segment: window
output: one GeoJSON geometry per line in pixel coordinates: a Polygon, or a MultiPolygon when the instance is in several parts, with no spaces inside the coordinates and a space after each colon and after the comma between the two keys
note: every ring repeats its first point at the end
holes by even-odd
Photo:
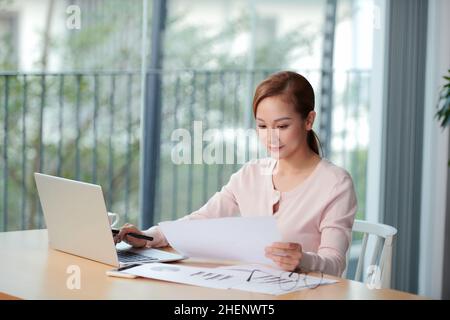
{"type": "MultiPolygon", "coordinates": [[[[41,4],[38,11],[28,0],[14,0],[11,6],[21,18],[33,11],[34,19],[22,19],[18,33],[16,16],[0,14],[0,97],[8,90],[8,104],[0,109],[0,119],[9,121],[8,131],[0,134],[9,142],[0,148],[3,156],[7,154],[6,173],[1,175],[0,200],[6,209],[0,226],[6,231],[44,226],[30,172],[38,171],[96,183],[102,185],[109,210],[123,214],[126,221],[137,224],[139,220],[139,159],[142,91],[141,69],[150,56],[142,56],[142,40],[143,2],[138,0],[129,1],[126,5],[117,0],[75,1],[81,11],[81,30],[70,30],[65,27],[66,3],[57,1],[53,10],[41,4]],[[39,70],[42,34],[49,11],[52,20],[48,53],[48,70],[41,73],[29,72],[39,70]],[[22,71],[19,75],[11,76],[8,69],[22,71]],[[27,46],[18,51],[16,43],[23,43],[27,46]],[[22,195],[17,199],[11,199],[11,194],[22,195]]],[[[159,174],[154,180],[158,191],[155,204],[154,221],[173,219],[196,210],[227,182],[230,175],[241,166],[238,155],[244,152],[250,154],[251,145],[243,148],[236,139],[237,131],[254,127],[251,102],[255,86],[270,73],[284,69],[295,70],[305,75],[313,85],[316,95],[318,117],[315,130],[322,136],[321,118],[323,53],[329,44],[323,37],[327,27],[326,10],[333,1],[292,0],[272,1],[196,1],[169,0],[164,36],[163,69],[159,71],[162,77],[162,117],[159,174]],[[221,164],[175,164],[172,158],[174,129],[185,129],[194,137],[194,121],[201,121],[201,130],[218,129],[224,158],[221,164]],[[234,141],[232,159],[227,159],[227,144],[234,141]]],[[[376,192],[369,192],[371,171],[367,169],[378,154],[370,151],[376,143],[376,133],[380,131],[380,123],[373,121],[379,102],[375,99],[381,86],[375,42],[379,43],[383,17],[378,5],[384,1],[338,0],[334,36],[332,134],[330,159],[350,172],[354,180],[359,202],[358,218],[365,218],[375,202],[376,192]]],[[[151,22],[151,0],[147,15],[147,43],[150,48],[151,22]]],[[[209,144],[202,140],[200,147],[205,148],[209,144]]]]}

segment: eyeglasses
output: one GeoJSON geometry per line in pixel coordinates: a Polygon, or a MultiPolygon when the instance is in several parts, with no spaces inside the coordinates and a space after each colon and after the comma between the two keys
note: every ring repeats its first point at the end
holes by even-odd
{"type": "Polygon", "coordinates": [[[308,277],[308,272],[299,272],[301,273],[293,272],[282,272],[279,276],[275,276],[264,271],[257,269],[253,269],[250,274],[246,281],[248,282],[257,280],[259,283],[272,284],[278,282],[281,289],[284,290],[289,291],[297,287],[300,281],[304,284],[300,287],[314,289],[318,287],[322,284],[323,278],[323,272],[320,273],[320,278],[314,278],[308,277]],[[263,274],[255,277],[255,275],[256,272],[263,274]]]}

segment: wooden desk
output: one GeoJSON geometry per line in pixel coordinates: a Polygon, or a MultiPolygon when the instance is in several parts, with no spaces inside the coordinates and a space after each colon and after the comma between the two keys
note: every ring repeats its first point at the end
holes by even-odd
{"type": "MultiPolygon", "coordinates": [[[[30,231],[6,232],[0,233],[0,255],[1,259],[0,270],[0,299],[152,299],[165,299],[169,300],[186,299],[329,299],[422,299],[418,296],[393,290],[382,289],[378,290],[370,290],[363,283],[341,279],[337,284],[322,286],[315,289],[309,289],[278,296],[259,294],[236,290],[224,290],[199,287],[141,278],[133,279],[126,279],[105,276],[105,272],[113,267],[47,248],[48,246],[47,230],[34,230],[30,231]],[[81,273],[81,289],[67,289],[66,282],[69,276],[66,272],[69,265],[76,265],[80,267],[81,273]]],[[[215,265],[210,262],[189,259],[178,263],[209,267],[215,265]]]]}

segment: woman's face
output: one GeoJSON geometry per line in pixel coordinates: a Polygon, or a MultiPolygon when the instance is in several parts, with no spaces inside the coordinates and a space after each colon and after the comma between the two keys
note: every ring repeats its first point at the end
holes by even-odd
{"type": "Polygon", "coordinates": [[[313,121],[314,123],[315,112],[311,111],[305,121],[295,109],[294,105],[286,101],[280,96],[274,96],[263,99],[259,104],[257,108],[256,117],[257,130],[260,140],[266,147],[271,156],[280,159],[288,157],[300,149],[306,147],[306,143],[307,132],[312,129],[313,121]]]}

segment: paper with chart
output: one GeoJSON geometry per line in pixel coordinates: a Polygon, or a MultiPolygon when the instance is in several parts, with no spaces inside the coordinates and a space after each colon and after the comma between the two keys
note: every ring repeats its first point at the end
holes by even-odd
{"type": "Polygon", "coordinates": [[[336,283],[336,280],[326,279],[303,274],[292,274],[289,272],[274,268],[267,267],[254,264],[249,265],[238,265],[215,268],[218,273],[222,272],[234,276],[240,280],[244,274],[245,281],[238,282],[231,287],[233,289],[275,295],[280,295],[288,293],[324,285],[336,283]],[[252,274],[250,281],[247,281],[251,274],[252,274]]]}
{"type": "Polygon", "coordinates": [[[186,266],[179,264],[155,263],[149,263],[122,271],[122,272],[131,274],[142,277],[199,286],[220,289],[234,289],[264,294],[279,295],[301,290],[320,285],[332,284],[338,281],[328,279],[296,274],[290,277],[290,273],[279,269],[271,268],[260,265],[238,265],[214,268],[206,268],[186,266]],[[251,278],[248,277],[254,272],[251,278]]]}
{"type": "Polygon", "coordinates": [[[273,261],[265,257],[265,247],[277,241],[281,241],[281,235],[277,228],[276,221],[272,215],[265,217],[232,217],[213,219],[203,219],[163,222],[159,224],[170,245],[181,254],[190,257],[207,258],[225,260],[235,260],[272,265],[275,265],[273,261]]]}
{"type": "Polygon", "coordinates": [[[184,266],[177,264],[149,263],[122,271],[122,272],[135,275],[142,277],[180,283],[200,286],[221,289],[228,289],[236,285],[244,280],[245,275],[239,274],[234,275],[230,272],[220,270],[216,270],[213,268],[204,268],[184,266]]]}

